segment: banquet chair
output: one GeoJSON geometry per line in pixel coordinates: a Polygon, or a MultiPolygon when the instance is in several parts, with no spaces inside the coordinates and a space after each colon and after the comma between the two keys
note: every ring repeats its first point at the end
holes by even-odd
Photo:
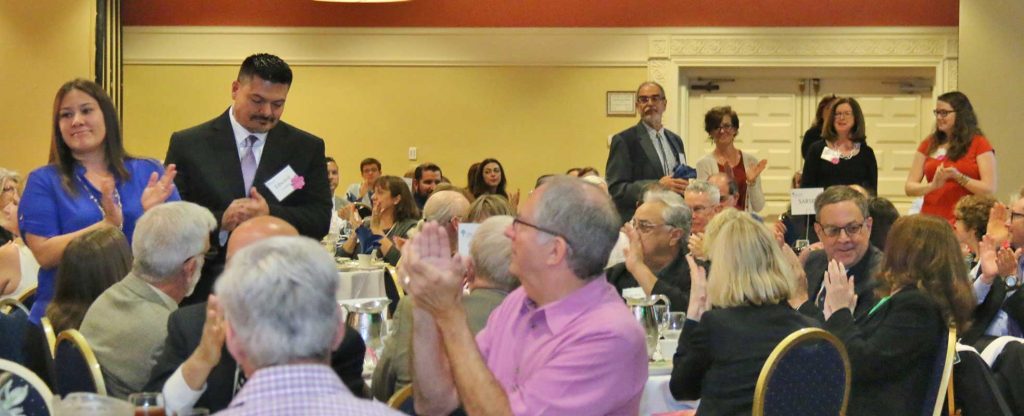
{"type": "Polygon", "coordinates": [[[990,368],[974,348],[957,345],[956,349],[959,360],[953,367],[953,379],[951,384],[955,386],[956,395],[955,399],[956,409],[966,415],[976,415],[1009,416],[1013,414],[1000,389],[990,368]]]}
{"type": "Polygon", "coordinates": [[[389,399],[387,403],[388,406],[401,412],[408,415],[415,415],[414,401],[412,391],[413,386],[410,384],[395,392],[389,399]]]}
{"type": "Polygon", "coordinates": [[[953,401],[952,392],[949,388],[952,375],[953,362],[956,355],[956,327],[949,327],[945,332],[941,334],[936,343],[937,351],[928,388],[925,393],[925,399],[922,411],[922,416],[940,416],[945,403],[942,396],[947,395],[949,400],[950,414],[952,414],[953,401]]]}
{"type": "Polygon", "coordinates": [[[33,305],[36,298],[37,290],[38,286],[33,286],[27,290],[18,298],[18,302],[26,308],[26,311],[31,309],[33,305]]]}
{"type": "Polygon", "coordinates": [[[757,416],[790,415],[845,415],[851,384],[851,367],[845,347],[834,335],[817,328],[803,328],[789,335],[774,349],[764,364],[755,387],[754,401],[752,415],[757,416]]]}
{"type": "Polygon", "coordinates": [[[8,315],[17,311],[23,311],[26,315],[29,313],[29,309],[16,299],[12,298],[4,298],[0,300],[0,313],[8,315]]]}
{"type": "Polygon", "coordinates": [[[49,415],[53,414],[52,406],[53,394],[43,381],[30,370],[14,362],[6,360],[0,360],[0,414],[23,415],[49,415]]]}
{"type": "Polygon", "coordinates": [[[85,392],[106,395],[106,389],[99,364],[90,346],[80,332],[74,329],[69,329],[61,332],[57,338],[56,349],[54,358],[55,364],[57,393],[64,396],[74,392],[85,392]]]}
{"type": "Polygon", "coordinates": [[[0,359],[8,360],[17,363],[24,363],[24,358],[23,349],[26,331],[30,324],[26,314],[19,310],[9,314],[0,314],[0,359]]]}

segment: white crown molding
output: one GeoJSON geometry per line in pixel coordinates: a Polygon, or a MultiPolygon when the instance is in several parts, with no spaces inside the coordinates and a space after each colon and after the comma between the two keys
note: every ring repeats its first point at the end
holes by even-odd
{"type": "Polygon", "coordinates": [[[933,64],[936,59],[956,57],[956,29],[931,27],[911,28],[878,27],[870,28],[473,28],[306,28],[284,27],[129,27],[124,28],[124,63],[130,65],[235,65],[256,48],[281,55],[294,65],[393,66],[487,66],[496,65],[551,66],[621,66],[644,67],[653,59],[666,59],[682,64],[698,62],[709,65],[747,65],[755,61],[779,65],[805,65],[805,58],[812,57],[823,65],[843,65],[848,63],[911,65],[933,64]]]}

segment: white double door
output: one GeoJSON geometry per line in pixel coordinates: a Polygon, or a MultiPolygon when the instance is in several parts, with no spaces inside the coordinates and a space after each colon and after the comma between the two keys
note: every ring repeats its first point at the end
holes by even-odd
{"type": "Polygon", "coordinates": [[[821,97],[832,94],[854,97],[861,105],[866,123],[867,141],[875,152],[879,168],[879,195],[893,201],[901,212],[906,212],[912,200],[904,195],[904,185],[917,145],[935,127],[931,112],[933,104],[931,91],[902,92],[896,80],[883,78],[826,78],[814,79],[737,77],[730,82],[718,82],[719,90],[709,92],[690,88],[685,110],[686,150],[692,165],[701,157],[713,151],[714,146],[704,129],[704,116],[707,110],[717,106],[729,105],[738,113],[741,126],[735,145],[744,152],[769,161],[761,177],[768,202],[760,214],[772,220],[786,210],[789,200],[790,183],[794,173],[802,169],[803,163],[800,146],[803,135],[813,122],[816,106],[821,97]],[[815,81],[821,87],[814,89],[815,81]]]}

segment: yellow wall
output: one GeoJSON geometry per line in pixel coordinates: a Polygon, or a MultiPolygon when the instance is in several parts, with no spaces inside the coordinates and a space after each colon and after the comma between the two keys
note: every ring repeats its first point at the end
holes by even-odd
{"type": "Polygon", "coordinates": [[[42,1],[0,1],[0,77],[4,82],[3,109],[0,113],[0,126],[4,127],[0,139],[0,166],[17,170],[24,176],[33,169],[46,163],[51,135],[52,105],[54,94],[61,84],[76,77],[92,78],[93,72],[95,1],[73,0],[46,0],[42,1]]]}
{"type": "MultiPolygon", "coordinates": [[[[607,137],[637,122],[637,118],[605,116],[605,92],[612,90],[632,90],[647,77],[644,68],[512,67],[293,67],[295,78],[282,119],[325,139],[328,155],[335,157],[341,166],[341,188],[358,180],[358,162],[369,155],[381,159],[385,173],[399,175],[423,161],[436,162],[456,185],[464,185],[468,165],[491,156],[501,160],[510,180],[509,190],[519,188],[526,194],[540,174],[565,171],[570,166],[593,165],[603,172],[607,154],[607,137]],[[408,147],[418,147],[418,161],[407,160],[408,147]]],[[[128,151],[162,159],[171,133],[213,118],[230,106],[230,84],[237,72],[237,66],[195,66],[125,65],[124,122],[128,151]]]]}
{"type": "Polygon", "coordinates": [[[969,0],[960,2],[959,88],[969,96],[977,112],[983,130],[996,149],[999,187],[997,196],[1004,200],[1008,194],[1017,192],[1024,183],[1024,148],[1021,144],[1021,122],[1024,118],[1024,106],[1020,103],[1024,94],[1024,46],[1021,42],[1024,37],[1024,2],[1008,0],[969,0]]]}

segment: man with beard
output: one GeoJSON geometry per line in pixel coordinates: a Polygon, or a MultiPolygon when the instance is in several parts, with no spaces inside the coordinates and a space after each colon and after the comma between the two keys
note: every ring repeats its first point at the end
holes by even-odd
{"type": "Polygon", "coordinates": [[[172,135],[165,162],[177,165],[178,173],[175,182],[182,199],[199,204],[211,210],[218,221],[218,231],[211,235],[211,246],[215,249],[206,265],[195,293],[186,303],[197,303],[205,300],[224,263],[224,249],[229,234],[239,224],[252,217],[270,215],[280,218],[294,226],[300,234],[319,240],[327,233],[331,218],[331,202],[323,140],[288,124],[280,121],[292,80],[292,72],[287,63],[277,56],[266,54],[255,54],[244,59],[231,91],[233,105],[215,119],[172,135]]]}
{"type": "Polygon", "coordinates": [[[413,182],[413,195],[418,208],[422,211],[427,201],[435,189],[442,179],[442,171],[440,167],[433,163],[428,162],[420,165],[415,168],[413,182]]]}
{"type": "Polygon", "coordinates": [[[673,179],[673,173],[676,167],[686,162],[682,141],[679,136],[663,127],[662,117],[667,105],[664,90],[657,82],[648,81],[640,85],[637,91],[636,106],[641,115],[641,122],[615,135],[612,140],[606,167],[608,188],[623,221],[631,219],[646,186],[656,182],[677,193],[682,194],[688,185],[687,179],[673,179]]]}
{"type": "Polygon", "coordinates": [[[126,398],[129,394],[142,391],[154,363],[153,356],[166,337],[166,322],[169,315],[178,308],[179,302],[193,291],[198,280],[209,244],[208,236],[216,227],[216,221],[208,209],[192,203],[179,201],[162,204],[150,209],[138,220],[133,234],[132,249],[134,259],[132,270],[120,281],[103,292],[89,308],[83,320],[80,331],[89,342],[100,365],[108,394],[117,398],[126,398]]]}

